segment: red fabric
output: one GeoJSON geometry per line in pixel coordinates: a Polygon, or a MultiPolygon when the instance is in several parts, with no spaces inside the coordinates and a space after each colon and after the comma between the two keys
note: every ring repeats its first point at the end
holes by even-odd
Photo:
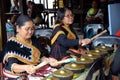
{"type": "Polygon", "coordinates": [[[120,38],[120,30],[118,30],[116,34],[116,36],[119,36],[120,38]]]}
{"type": "Polygon", "coordinates": [[[51,67],[50,69],[47,69],[51,66],[48,65],[46,65],[42,67],[37,70],[36,73],[32,74],[32,76],[39,76],[44,77],[46,73],[47,74],[48,74],[52,72],[52,71],[51,67]]]}
{"type": "Polygon", "coordinates": [[[113,76],[113,80],[119,80],[118,77],[119,76],[113,76]]]}

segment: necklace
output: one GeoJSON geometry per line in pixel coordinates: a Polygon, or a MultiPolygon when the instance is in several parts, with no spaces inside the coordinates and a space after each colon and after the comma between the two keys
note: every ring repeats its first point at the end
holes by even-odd
{"type": "Polygon", "coordinates": [[[22,37],[17,34],[16,37],[17,39],[23,42],[30,44],[32,44],[32,40],[30,39],[26,39],[26,40],[22,38],[22,37]]]}

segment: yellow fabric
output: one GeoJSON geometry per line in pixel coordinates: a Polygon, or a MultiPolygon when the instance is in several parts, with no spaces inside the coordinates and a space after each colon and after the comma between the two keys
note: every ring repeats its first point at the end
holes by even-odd
{"type": "Polygon", "coordinates": [[[61,25],[62,24],[56,24],[53,28],[53,30],[61,25]]]}
{"type": "Polygon", "coordinates": [[[76,37],[74,33],[72,32],[68,26],[62,26],[68,33],[67,38],[70,39],[76,39],[76,37]]]}
{"type": "Polygon", "coordinates": [[[53,38],[52,37],[51,44],[52,44],[56,41],[57,37],[61,34],[66,34],[62,31],[58,31],[53,38]]]}
{"type": "MultiPolygon", "coordinates": [[[[62,26],[68,33],[67,38],[70,39],[76,39],[76,37],[74,33],[72,32],[68,26],[62,26]]],[[[53,44],[56,40],[60,34],[66,34],[61,30],[57,32],[51,40],[51,44],[53,44]]],[[[53,30],[58,27],[60,27],[61,24],[56,24],[53,28],[53,30]]]]}

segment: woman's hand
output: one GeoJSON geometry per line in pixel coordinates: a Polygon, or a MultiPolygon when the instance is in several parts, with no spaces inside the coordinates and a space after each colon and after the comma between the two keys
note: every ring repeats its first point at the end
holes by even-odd
{"type": "Polygon", "coordinates": [[[87,38],[86,39],[82,39],[81,41],[82,45],[86,45],[90,43],[91,43],[91,39],[87,38]]]}
{"type": "Polygon", "coordinates": [[[49,63],[49,58],[45,57],[42,57],[41,60],[41,62],[43,62],[47,64],[49,63]]]}
{"type": "Polygon", "coordinates": [[[49,64],[54,67],[58,66],[59,65],[57,60],[53,58],[49,58],[49,64]]]}
{"type": "Polygon", "coordinates": [[[27,65],[25,66],[25,70],[28,74],[32,74],[36,72],[35,66],[33,65],[27,65]]]}

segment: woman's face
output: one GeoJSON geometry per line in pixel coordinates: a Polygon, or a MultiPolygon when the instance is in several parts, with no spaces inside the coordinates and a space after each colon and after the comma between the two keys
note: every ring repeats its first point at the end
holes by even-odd
{"type": "Polygon", "coordinates": [[[35,28],[35,27],[32,21],[29,21],[25,22],[23,26],[19,27],[17,27],[17,31],[19,36],[26,40],[26,39],[30,39],[34,32],[35,28]]]}
{"type": "Polygon", "coordinates": [[[93,8],[97,8],[98,6],[97,2],[95,0],[94,2],[93,0],[92,5],[93,8]]]}
{"type": "Polygon", "coordinates": [[[72,12],[70,10],[66,10],[65,15],[62,21],[64,25],[68,25],[68,26],[72,24],[74,20],[74,16],[72,12]]]}

